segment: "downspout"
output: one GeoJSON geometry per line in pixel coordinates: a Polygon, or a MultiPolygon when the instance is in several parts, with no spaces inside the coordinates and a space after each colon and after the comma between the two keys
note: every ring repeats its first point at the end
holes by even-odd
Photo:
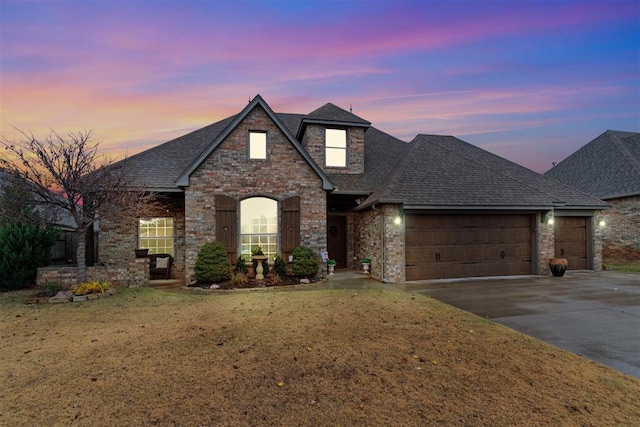
{"type": "Polygon", "coordinates": [[[383,211],[376,209],[375,204],[372,205],[372,210],[380,213],[382,217],[381,226],[381,242],[382,246],[381,251],[381,280],[383,283],[387,283],[385,276],[385,261],[386,257],[385,250],[386,247],[385,242],[385,216],[383,211]]]}

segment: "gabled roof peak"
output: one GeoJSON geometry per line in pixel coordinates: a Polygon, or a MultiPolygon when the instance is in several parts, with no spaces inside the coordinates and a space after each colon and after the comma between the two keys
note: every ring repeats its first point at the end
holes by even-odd
{"type": "Polygon", "coordinates": [[[306,121],[318,121],[339,122],[343,122],[352,125],[358,125],[368,127],[372,124],[349,111],[343,109],[332,103],[328,103],[313,111],[302,119],[306,121]]]}
{"type": "Polygon", "coordinates": [[[333,190],[334,186],[324,172],[315,162],[311,157],[302,147],[299,142],[295,139],[286,126],[261,96],[258,94],[249,103],[214,139],[206,148],[175,181],[177,185],[183,187],[189,185],[189,180],[190,176],[196,169],[225,139],[257,106],[261,107],[294,147],[322,180],[322,188],[325,190],[333,190]]]}

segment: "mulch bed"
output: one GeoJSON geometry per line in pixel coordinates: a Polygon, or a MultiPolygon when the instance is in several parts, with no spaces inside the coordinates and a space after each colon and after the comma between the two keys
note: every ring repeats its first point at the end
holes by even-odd
{"type": "MultiPolygon", "coordinates": [[[[229,281],[218,283],[201,283],[199,282],[188,286],[191,287],[206,289],[240,289],[261,288],[279,286],[287,286],[298,285],[306,282],[301,282],[302,278],[292,275],[285,275],[277,278],[269,275],[262,280],[256,280],[254,276],[249,278],[243,283],[239,284],[229,281]]],[[[313,283],[321,280],[321,278],[310,278],[308,283],[313,283]]]]}

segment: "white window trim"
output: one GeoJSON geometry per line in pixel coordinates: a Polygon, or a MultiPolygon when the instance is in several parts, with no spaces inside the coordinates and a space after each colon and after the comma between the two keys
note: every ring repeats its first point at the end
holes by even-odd
{"type": "Polygon", "coordinates": [[[335,168],[344,168],[348,167],[348,133],[347,129],[335,128],[325,128],[325,141],[324,145],[325,165],[326,167],[335,168]],[[336,145],[330,145],[327,135],[328,131],[339,131],[344,132],[344,147],[336,145]],[[344,164],[329,164],[328,158],[328,154],[330,151],[335,152],[340,152],[344,155],[341,160],[344,160],[344,164]]]}
{"type": "Polygon", "coordinates": [[[268,144],[268,136],[267,132],[263,131],[249,131],[248,140],[248,158],[251,160],[266,160],[268,156],[268,152],[267,148],[268,144]],[[254,141],[257,143],[264,143],[264,157],[254,157],[252,154],[252,135],[259,135],[264,136],[264,141],[254,141]]]}

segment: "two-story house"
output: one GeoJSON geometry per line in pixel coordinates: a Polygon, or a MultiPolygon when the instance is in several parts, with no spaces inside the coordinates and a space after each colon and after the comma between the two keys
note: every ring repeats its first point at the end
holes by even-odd
{"type": "Polygon", "coordinates": [[[99,261],[111,266],[131,259],[137,246],[149,248],[151,253],[171,253],[174,258],[172,277],[191,279],[197,254],[203,244],[214,239],[223,243],[232,262],[258,244],[270,257],[280,253],[286,259],[299,244],[320,252],[327,251],[340,268],[360,269],[360,258],[371,258],[371,276],[387,282],[437,278],[548,273],[547,262],[559,244],[568,247],[566,256],[581,268],[600,269],[601,259],[597,219],[605,203],[450,136],[419,135],[408,144],[371,126],[370,122],[329,103],[308,114],[275,113],[262,97],[256,96],[240,113],[126,159],[141,186],[157,193],[163,207],[149,212],[147,218],[116,222],[100,218],[98,241],[99,261]],[[554,233],[553,217],[583,217],[583,233],[554,233]]]}

